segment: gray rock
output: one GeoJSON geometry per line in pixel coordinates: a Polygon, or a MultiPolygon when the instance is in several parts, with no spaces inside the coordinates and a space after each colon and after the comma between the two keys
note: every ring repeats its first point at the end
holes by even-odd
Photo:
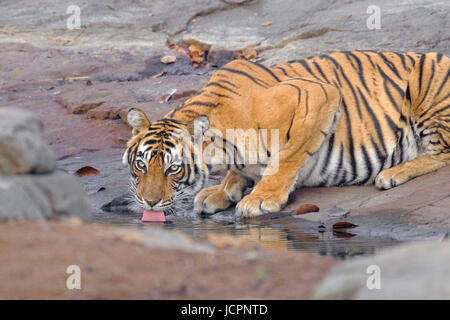
{"type": "Polygon", "coordinates": [[[40,219],[57,218],[69,216],[78,216],[84,220],[90,220],[93,211],[87,196],[76,178],[63,172],[58,171],[48,174],[14,176],[0,175],[0,220],[7,219],[16,219],[23,218],[36,220],[40,219]]]}
{"type": "Polygon", "coordinates": [[[35,116],[28,112],[22,110],[9,108],[2,108],[0,111],[0,174],[44,173],[50,172],[55,168],[56,160],[43,135],[43,125],[35,116]]]}
{"type": "Polygon", "coordinates": [[[316,289],[316,298],[323,299],[450,299],[450,275],[448,267],[450,263],[450,241],[442,242],[426,242],[402,245],[398,247],[384,250],[379,254],[365,258],[357,258],[335,267],[316,289]],[[372,265],[378,266],[380,271],[380,289],[368,289],[367,282],[369,277],[373,276],[373,270],[368,274],[367,268],[372,265]]]}

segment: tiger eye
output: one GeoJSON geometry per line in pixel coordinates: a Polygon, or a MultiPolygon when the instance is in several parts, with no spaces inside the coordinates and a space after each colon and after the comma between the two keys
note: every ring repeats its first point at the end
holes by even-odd
{"type": "Polygon", "coordinates": [[[145,163],[143,161],[139,160],[136,162],[138,168],[143,169],[145,168],[145,163]]]}

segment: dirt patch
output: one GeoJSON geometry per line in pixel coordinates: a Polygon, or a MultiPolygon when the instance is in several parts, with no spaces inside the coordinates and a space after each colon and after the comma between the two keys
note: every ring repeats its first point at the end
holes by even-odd
{"type": "Polygon", "coordinates": [[[188,252],[182,250],[153,247],[142,244],[134,231],[128,236],[122,232],[122,236],[118,236],[118,228],[100,225],[63,222],[21,222],[0,223],[0,269],[0,299],[188,299],[236,299],[245,298],[268,299],[301,299],[310,298],[313,288],[335,262],[331,259],[307,253],[285,252],[219,246],[214,249],[214,253],[188,252]],[[81,269],[81,290],[66,290],[66,270],[69,265],[78,265],[81,269]]]}

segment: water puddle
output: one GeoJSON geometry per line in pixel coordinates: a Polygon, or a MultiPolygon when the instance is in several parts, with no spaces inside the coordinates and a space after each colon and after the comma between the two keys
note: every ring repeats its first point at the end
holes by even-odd
{"type": "Polygon", "coordinates": [[[146,228],[159,227],[183,232],[191,236],[195,239],[202,240],[206,239],[209,233],[215,233],[226,234],[249,243],[253,245],[275,250],[293,250],[309,252],[344,259],[355,256],[372,254],[381,248],[390,247],[401,242],[388,238],[374,238],[361,235],[351,229],[339,231],[317,229],[317,224],[301,222],[287,213],[281,213],[276,215],[254,219],[248,221],[236,219],[232,212],[224,212],[208,217],[200,218],[168,216],[166,223],[142,223],[139,215],[126,212],[102,212],[95,215],[95,222],[129,226],[136,226],[136,228],[146,228]]]}

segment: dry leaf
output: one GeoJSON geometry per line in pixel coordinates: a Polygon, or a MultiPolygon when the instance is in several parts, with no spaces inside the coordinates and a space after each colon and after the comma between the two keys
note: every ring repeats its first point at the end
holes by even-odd
{"type": "Polygon", "coordinates": [[[297,209],[296,214],[299,215],[308,213],[313,212],[317,212],[320,210],[319,207],[313,204],[305,204],[303,205],[302,205],[297,209]]]}
{"type": "Polygon", "coordinates": [[[245,48],[242,53],[243,57],[248,60],[256,58],[258,54],[256,50],[253,46],[249,46],[245,48]]]}
{"type": "Polygon", "coordinates": [[[188,49],[189,49],[189,52],[203,52],[203,51],[199,46],[199,45],[194,43],[190,45],[188,49]]]}
{"type": "Polygon", "coordinates": [[[333,229],[340,229],[353,228],[358,226],[349,222],[338,222],[333,225],[333,229]]]}
{"type": "Polygon", "coordinates": [[[262,22],[261,26],[266,27],[272,25],[272,22],[270,21],[268,21],[263,23],[262,22]]]}
{"type": "Polygon", "coordinates": [[[161,58],[161,62],[164,64],[170,64],[176,62],[177,59],[176,56],[172,55],[169,55],[165,56],[161,58]]]}
{"type": "Polygon", "coordinates": [[[195,68],[199,67],[204,61],[204,52],[198,45],[194,43],[195,44],[191,44],[188,49],[189,50],[188,55],[192,63],[195,68]]]}
{"type": "Polygon", "coordinates": [[[91,80],[87,80],[86,85],[88,86],[92,86],[92,84],[93,84],[91,80]]]}
{"type": "Polygon", "coordinates": [[[90,166],[86,166],[79,169],[74,173],[75,175],[80,177],[89,176],[95,176],[100,174],[100,171],[90,166]]]}

